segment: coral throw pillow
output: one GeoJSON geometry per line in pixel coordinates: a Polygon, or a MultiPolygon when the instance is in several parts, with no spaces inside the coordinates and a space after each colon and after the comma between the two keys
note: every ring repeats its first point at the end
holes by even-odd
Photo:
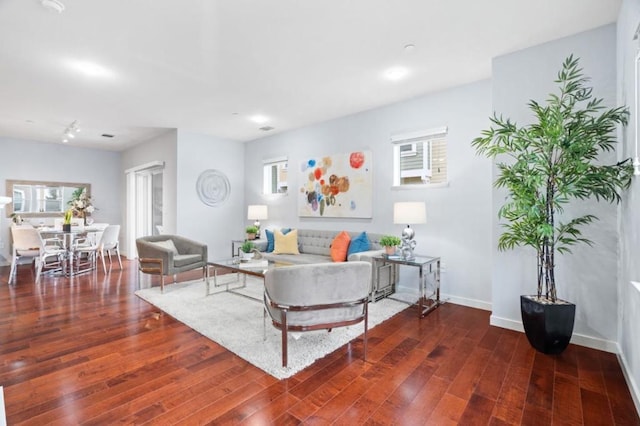
{"type": "Polygon", "coordinates": [[[348,250],[347,257],[352,254],[370,250],[370,242],[366,233],[367,232],[363,232],[360,234],[350,242],[348,250]]]}
{"type": "Polygon", "coordinates": [[[347,253],[351,239],[349,235],[346,231],[342,231],[335,237],[331,245],[330,251],[331,257],[334,262],[342,262],[346,261],[347,257],[347,253]]]}
{"type": "Polygon", "coordinates": [[[292,230],[285,235],[280,230],[274,230],[274,247],[273,254],[299,254],[298,245],[297,230],[292,230]]]}

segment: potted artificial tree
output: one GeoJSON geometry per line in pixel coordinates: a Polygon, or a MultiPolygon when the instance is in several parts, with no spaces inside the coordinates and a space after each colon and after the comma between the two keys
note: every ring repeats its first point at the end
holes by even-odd
{"type": "Polygon", "coordinates": [[[554,271],[557,254],[570,252],[571,246],[581,243],[592,244],[581,232],[582,227],[597,220],[591,213],[571,218],[563,214],[565,206],[573,200],[593,199],[620,202],[620,192],[630,185],[633,167],[629,159],[612,165],[603,165],[598,160],[602,152],[615,150],[617,125],[626,125],[629,113],[627,108],[604,108],[602,99],[592,98],[592,88],[586,86],[587,79],[578,65],[579,60],[569,56],[563,63],[556,82],[559,86],[559,93],[550,95],[545,105],[530,100],[528,105],[535,118],[530,125],[520,126],[496,114],[491,118],[492,126],[471,143],[477,152],[491,158],[502,157],[509,161],[497,163],[498,175],[494,186],[508,190],[508,197],[498,213],[503,221],[503,232],[499,238],[498,249],[505,250],[527,245],[535,250],[537,261],[537,295],[521,296],[521,313],[526,335],[534,348],[544,353],[560,353],[566,348],[572,335],[575,313],[575,304],[558,299],[554,271]]]}

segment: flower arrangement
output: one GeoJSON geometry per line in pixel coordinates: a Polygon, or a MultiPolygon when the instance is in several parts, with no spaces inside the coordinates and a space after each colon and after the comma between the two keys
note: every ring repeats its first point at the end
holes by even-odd
{"type": "Polygon", "coordinates": [[[86,219],[87,214],[91,214],[95,209],[92,203],[92,199],[87,193],[85,188],[78,188],[72,195],[72,199],[68,202],[70,209],[74,214],[78,216],[86,219]]]}

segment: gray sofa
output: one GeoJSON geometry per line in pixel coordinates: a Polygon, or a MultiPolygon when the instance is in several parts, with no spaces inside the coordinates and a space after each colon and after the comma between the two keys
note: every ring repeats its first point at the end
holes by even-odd
{"type": "MultiPolygon", "coordinates": [[[[330,254],[331,243],[341,231],[298,229],[298,249],[300,254],[296,255],[286,254],[275,254],[266,252],[267,244],[266,240],[255,245],[261,253],[262,257],[269,260],[278,261],[294,264],[308,264],[332,262],[330,254]]],[[[367,233],[370,244],[370,250],[353,254],[348,257],[347,261],[366,261],[372,264],[372,300],[377,300],[390,294],[395,290],[395,285],[398,279],[398,265],[388,265],[378,268],[371,259],[384,253],[384,248],[378,243],[383,234],[367,233]]],[[[362,232],[348,232],[352,240],[362,232]]]]}

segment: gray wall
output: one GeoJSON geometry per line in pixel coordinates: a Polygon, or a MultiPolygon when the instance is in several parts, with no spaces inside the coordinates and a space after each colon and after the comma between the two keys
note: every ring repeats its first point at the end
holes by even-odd
{"type": "MultiPolygon", "coordinates": [[[[611,25],[496,58],[493,62],[493,105],[495,111],[521,124],[529,122],[532,118],[526,104],[530,98],[544,102],[549,93],[557,91],[554,81],[564,59],[572,53],[581,58],[580,64],[591,80],[595,96],[605,99],[607,105],[614,106],[616,102],[616,59],[615,55],[616,31],[615,25],[611,25]]],[[[597,224],[585,229],[585,236],[594,242],[594,246],[575,246],[572,254],[556,257],[556,277],[559,297],[576,303],[577,307],[573,341],[612,351],[616,351],[618,297],[616,289],[618,278],[618,206],[594,202],[574,203],[565,210],[570,217],[590,212],[600,219],[597,224]]],[[[496,213],[504,200],[504,193],[494,190],[493,199],[492,249],[493,253],[493,313],[491,319],[492,324],[518,329],[522,329],[519,309],[519,295],[524,294],[534,294],[536,289],[535,252],[528,248],[502,252],[496,251],[497,241],[500,231],[496,213]]],[[[604,160],[610,163],[617,160],[616,153],[611,153],[604,160]]]]}
{"type": "Polygon", "coordinates": [[[217,259],[229,257],[231,253],[231,239],[244,239],[244,229],[246,225],[246,210],[243,206],[244,200],[244,144],[232,142],[205,135],[201,135],[179,130],[177,149],[177,233],[208,244],[209,259],[217,259]],[[229,180],[231,188],[229,198],[220,206],[208,206],[199,199],[196,189],[196,183],[200,174],[207,169],[215,169],[225,174],[229,180]]]}
{"type": "MultiPolygon", "coordinates": [[[[425,200],[427,209],[427,224],[413,226],[418,244],[415,252],[441,256],[444,266],[441,283],[443,295],[459,303],[490,310],[491,298],[490,270],[491,260],[491,162],[476,155],[469,144],[487,124],[490,111],[490,81],[482,81],[407,101],[287,132],[247,143],[245,153],[245,204],[268,204],[270,220],[262,221],[263,227],[286,226],[301,228],[376,232],[400,235],[403,225],[393,225],[393,203],[397,201],[425,200]],[[355,150],[372,150],[374,174],[373,180],[374,194],[373,219],[299,218],[297,202],[301,161],[310,155],[323,155],[349,152],[355,150]],[[440,127],[449,126],[448,143],[449,187],[436,189],[392,189],[392,154],[391,135],[408,131],[440,127]],[[289,162],[289,195],[262,195],[262,168],[263,160],[287,155],[289,162]]],[[[414,271],[402,269],[403,284],[415,285],[414,271]]]]}
{"type": "MultiPolygon", "coordinates": [[[[122,178],[119,172],[120,166],[121,154],[117,152],[74,147],[70,145],[54,144],[4,138],[0,138],[3,153],[0,157],[0,194],[5,194],[5,179],[16,179],[69,182],[90,183],[92,187],[92,196],[97,209],[92,215],[96,222],[120,223],[121,217],[121,205],[120,190],[122,178]]],[[[5,248],[0,250],[1,254],[9,260],[9,231],[10,221],[2,210],[3,217],[1,222],[0,238],[5,244],[5,248]]],[[[46,223],[54,224],[52,219],[46,223]]]]}
{"type": "MultiPolygon", "coordinates": [[[[618,282],[619,302],[619,320],[618,338],[621,360],[627,373],[627,380],[630,385],[637,407],[640,407],[640,338],[640,289],[636,289],[630,281],[640,282],[640,263],[637,258],[640,254],[640,223],[637,218],[640,207],[640,177],[636,177],[622,204],[620,225],[621,253],[620,263],[621,271],[618,282]]],[[[631,116],[629,124],[622,133],[624,144],[624,157],[632,157],[636,156],[635,133],[639,112],[635,104],[634,65],[635,56],[639,49],[639,41],[633,41],[633,35],[640,21],[640,1],[625,0],[622,5],[617,26],[618,82],[618,102],[630,107],[631,116]]]]}

